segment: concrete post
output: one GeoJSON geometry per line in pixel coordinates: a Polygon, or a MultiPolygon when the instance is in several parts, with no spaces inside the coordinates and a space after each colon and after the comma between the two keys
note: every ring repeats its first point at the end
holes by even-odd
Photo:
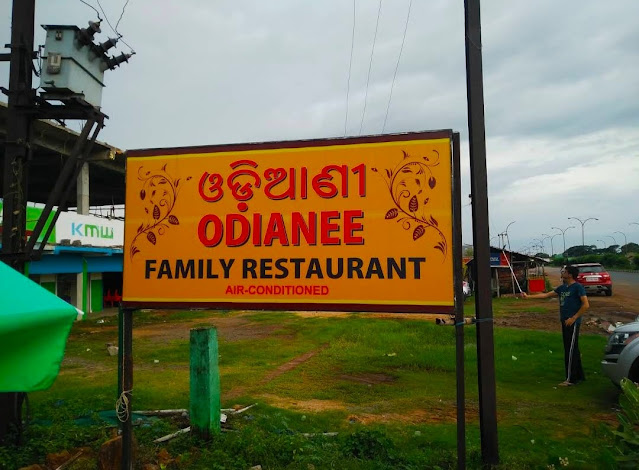
{"type": "Polygon", "coordinates": [[[89,188],[89,163],[84,163],[77,178],[77,213],[83,215],[89,215],[90,211],[89,188]]]}
{"type": "Polygon", "coordinates": [[[205,439],[210,438],[212,433],[220,433],[220,383],[218,363],[218,353],[217,330],[213,328],[190,329],[190,415],[191,429],[193,433],[205,439]]]}

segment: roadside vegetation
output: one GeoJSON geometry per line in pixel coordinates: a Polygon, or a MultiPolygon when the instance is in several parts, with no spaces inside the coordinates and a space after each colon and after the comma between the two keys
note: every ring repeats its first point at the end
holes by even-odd
{"type": "MultiPolygon", "coordinates": [[[[207,443],[187,434],[158,445],[153,440],[189,425],[185,417],[140,420],[135,427],[137,468],[188,469],[246,469],[259,464],[265,469],[387,469],[456,468],[455,328],[408,315],[387,317],[367,314],[301,315],[285,312],[137,312],[134,321],[134,410],[189,408],[189,328],[209,325],[218,327],[223,409],[258,404],[243,413],[229,416],[226,431],[207,443]]],[[[563,357],[560,333],[495,327],[495,339],[500,457],[502,469],[591,468],[616,468],[615,447],[619,390],[599,372],[605,336],[583,334],[580,341],[587,381],[578,387],[556,387],[563,378],[563,357]]],[[[83,448],[83,454],[67,469],[96,468],[96,455],[102,443],[115,435],[114,410],[117,392],[117,357],[107,355],[106,343],[117,343],[117,317],[104,317],[74,324],[60,375],[51,390],[30,394],[29,421],[21,446],[7,445],[0,447],[0,468],[15,469],[35,463],[44,464],[48,455],[83,448]]],[[[476,347],[475,327],[466,326],[467,454],[469,468],[480,468],[476,347]]],[[[495,299],[495,317],[515,316],[523,310],[517,299],[495,299]]],[[[556,304],[527,302],[526,311],[556,322],[556,304]]],[[[467,302],[467,316],[473,316],[472,305],[467,302]]]]}
{"type": "Polygon", "coordinates": [[[600,249],[595,246],[575,246],[570,248],[563,254],[559,254],[551,257],[544,253],[538,254],[551,259],[551,265],[556,266],[562,266],[568,263],[576,264],[579,263],[599,263],[610,269],[635,270],[639,270],[639,245],[635,243],[629,243],[620,247],[617,245],[613,245],[604,249],[600,249]]]}

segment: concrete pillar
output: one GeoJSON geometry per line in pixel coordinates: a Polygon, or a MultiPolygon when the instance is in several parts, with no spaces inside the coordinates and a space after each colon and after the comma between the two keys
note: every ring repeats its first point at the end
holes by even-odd
{"type": "Polygon", "coordinates": [[[82,168],[77,178],[77,213],[83,215],[89,215],[90,202],[89,199],[89,163],[84,163],[82,168]]]}
{"type": "Polygon", "coordinates": [[[77,273],[76,278],[75,288],[71,294],[71,304],[82,311],[82,309],[84,287],[83,283],[84,275],[83,273],[77,273]]]}
{"type": "Polygon", "coordinates": [[[218,351],[217,330],[213,328],[198,328],[190,330],[190,417],[191,429],[194,434],[204,439],[209,439],[211,435],[221,431],[220,420],[220,411],[221,397],[218,358],[218,351]]]}

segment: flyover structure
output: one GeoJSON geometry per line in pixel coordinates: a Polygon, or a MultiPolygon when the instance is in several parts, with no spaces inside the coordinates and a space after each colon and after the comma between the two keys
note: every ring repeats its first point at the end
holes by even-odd
{"type": "MultiPolygon", "coordinates": [[[[77,207],[80,214],[89,214],[89,206],[107,206],[124,204],[125,186],[124,174],[125,170],[125,156],[123,150],[103,142],[96,141],[93,146],[76,184],[76,191],[69,196],[68,207],[77,207]]],[[[53,121],[45,120],[36,120],[33,125],[31,155],[28,165],[29,174],[26,194],[28,202],[45,203],[54,186],[57,177],[80,137],[79,133],[53,121]]],[[[4,160],[8,119],[7,104],[0,102],[0,158],[4,160]]],[[[4,193],[3,182],[0,178],[0,194],[4,193]]]]}

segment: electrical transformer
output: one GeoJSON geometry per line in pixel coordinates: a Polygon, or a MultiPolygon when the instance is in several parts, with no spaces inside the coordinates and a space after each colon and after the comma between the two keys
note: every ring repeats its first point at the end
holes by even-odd
{"type": "Polygon", "coordinates": [[[108,69],[113,69],[121,63],[127,61],[131,54],[123,54],[117,57],[109,57],[106,52],[117,43],[117,39],[109,39],[100,45],[93,42],[93,36],[100,31],[100,22],[89,22],[89,27],[81,29],[76,26],[68,25],[42,25],[46,32],[46,37],[42,70],[40,80],[40,87],[49,94],[48,99],[80,99],[97,108],[101,106],[104,71],[108,69]]]}

